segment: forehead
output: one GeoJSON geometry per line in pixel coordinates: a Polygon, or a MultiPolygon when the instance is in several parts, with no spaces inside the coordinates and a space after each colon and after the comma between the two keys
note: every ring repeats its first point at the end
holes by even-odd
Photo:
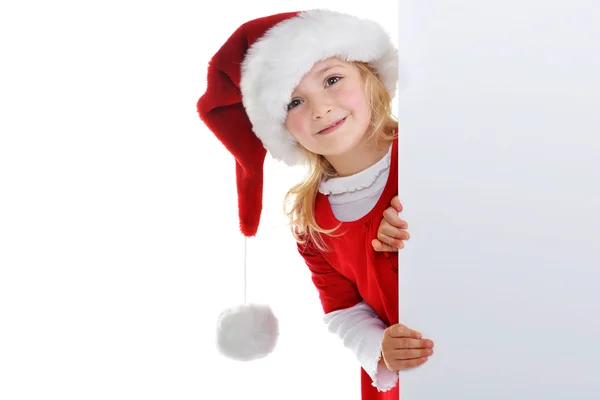
{"type": "Polygon", "coordinates": [[[303,86],[310,83],[314,81],[319,81],[328,71],[333,69],[338,70],[346,70],[354,68],[353,64],[345,61],[336,57],[332,57],[327,59],[320,61],[314,64],[310,71],[305,74],[302,78],[298,84],[295,89],[297,90],[303,86]]]}

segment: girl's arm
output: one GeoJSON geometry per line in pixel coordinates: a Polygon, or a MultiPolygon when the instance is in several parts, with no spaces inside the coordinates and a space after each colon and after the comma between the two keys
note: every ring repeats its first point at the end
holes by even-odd
{"type": "Polygon", "coordinates": [[[324,321],[328,326],[328,330],[341,338],[345,346],[353,351],[362,367],[369,375],[373,381],[373,385],[381,391],[391,390],[397,383],[398,375],[379,363],[381,356],[381,345],[383,333],[387,326],[370,306],[363,301],[355,284],[343,276],[333,268],[316,248],[309,243],[305,245],[298,245],[298,249],[305,261],[311,272],[313,282],[318,290],[325,316],[324,321]]]}
{"type": "Polygon", "coordinates": [[[324,316],[324,321],[328,326],[328,330],[342,339],[345,346],[355,354],[361,365],[373,381],[372,385],[380,391],[387,391],[396,386],[398,379],[398,374],[388,369],[382,361],[381,346],[386,325],[377,315],[375,311],[366,302],[362,302],[353,307],[332,312],[324,316]]]}
{"type": "Polygon", "coordinates": [[[318,291],[323,310],[326,314],[338,310],[349,308],[360,303],[362,299],[355,284],[346,278],[333,268],[325,259],[317,248],[309,241],[304,245],[298,245],[298,250],[311,272],[311,277],[314,284],[318,291]]]}

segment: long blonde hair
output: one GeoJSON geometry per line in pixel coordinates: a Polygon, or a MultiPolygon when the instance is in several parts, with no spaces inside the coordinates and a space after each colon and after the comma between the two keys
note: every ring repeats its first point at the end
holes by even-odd
{"type": "MultiPolygon", "coordinates": [[[[320,234],[338,236],[333,234],[339,227],[324,229],[317,224],[314,213],[314,206],[319,187],[323,178],[331,178],[337,176],[336,171],[324,156],[310,152],[305,149],[309,160],[309,172],[306,180],[292,187],[285,196],[284,210],[290,221],[290,226],[294,237],[299,244],[306,244],[308,239],[315,244],[320,251],[328,251],[320,234]]],[[[376,147],[381,141],[390,141],[395,139],[398,122],[392,115],[390,95],[380,79],[375,72],[368,64],[361,62],[351,63],[358,68],[364,83],[365,90],[371,110],[371,118],[366,142],[375,142],[376,147]]]]}

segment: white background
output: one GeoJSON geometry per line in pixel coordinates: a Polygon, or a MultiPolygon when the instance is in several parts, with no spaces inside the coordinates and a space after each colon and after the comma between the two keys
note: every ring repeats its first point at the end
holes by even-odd
{"type": "Polygon", "coordinates": [[[314,398],[359,399],[359,364],[322,323],[322,308],[306,267],[298,254],[281,209],[286,191],[302,177],[301,171],[288,169],[268,158],[265,167],[265,209],[257,237],[248,241],[248,300],[270,304],[281,321],[281,339],[275,352],[268,358],[249,364],[231,362],[217,354],[214,342],[217,317],[222,310],[243,301],[243,237],[239,231],[233,158],[199,120],[195,104],[206,88],[206,69],[210,58],[237,27],[247,20],[280,12],[325,7],[379,20],[397,42],[397,4],[392,0],[372,2],[295,1],[292,8],[282,3],[219,1],[203,6],[201,1],[112,1],[96,2],[13,2],[0,6],[0,113],[0,398],[4,400],[31,399],[299,399],[314,398]]]}
{"type": "MultiPolygon", "coordinates": [[[[287,231],[281,209],[284,193],[302,175],[266,159],[265,208],[258,236],[248,242],[248,300],[270,303],[280,319],[282,336],[276,351],[269,358],[248,364],[235,363],[217,355],[213,341],[218,312],[243,300],[243,239],[238,229],[233,159],[198,119],[194,104],[205,89],[207,61],[234,30],[249,19],[292,9],[276,4],[217,1],[206,8],[197,1],[146,2],[126,1],[87,4],[63,1],[2,4],[0,12],[0,399],[106,399],[359,398],[359,369],[354,359],[324,327],[318,295],[287,231]]],[[[407,64],[408,82],[399,99],[401,126],[401,195],[412,238],[401,254],[401,320],[436,340],[436,353],[425,366],[402,376],[403,400],[451,398],[594,399],[600,397],[597,375],[600,300],[598,296],[600,219],[599,110],[598,7],[591,1],[445,2],[401,1],[399,27],[395,2],[294,2],[294,10],[326,6],[379,20],[400,42],[407,64]]]]}
{"type": "Polygon", "coordinates": [[[476,399],[599,399],[600,321],[600,215],[600,7],[593,1],[548,1],[404,0],[400,2],[400,44],[407,63],[408,82],[400,97],[400,192],[413,239],[401,253],[400,320],[424,333],[436,341],[436,353],[422,368],[401,374],[403,400],[476,399]]]}

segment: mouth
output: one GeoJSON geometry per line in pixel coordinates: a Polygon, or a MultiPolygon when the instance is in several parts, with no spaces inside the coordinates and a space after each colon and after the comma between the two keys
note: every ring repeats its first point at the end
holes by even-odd
{"type": "Polygon", "coordinates": [[[317,133],[318,135],[322,135],[330,133],[336,130],[343,125],[347,117],[343,117],[345,118],[338,120],[334,123],[330,124],[325,128],[317,133]]]}

